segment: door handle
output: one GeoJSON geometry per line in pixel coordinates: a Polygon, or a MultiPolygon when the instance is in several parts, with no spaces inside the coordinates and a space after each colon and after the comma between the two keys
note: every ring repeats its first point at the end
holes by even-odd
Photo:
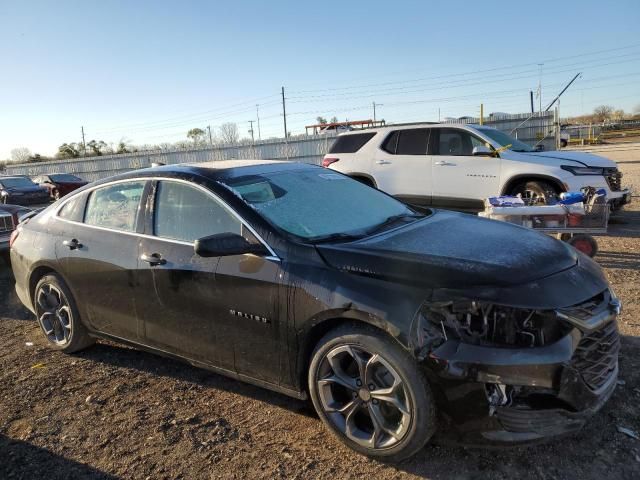
{"type": "Polygon", "coordinates": [[[385,160],[377,160],[376,163],[380,165],[387,164],[391,164],[392,162],[385,160]]]}
{"type": "Polygon", "coordinates": [[[434,165],[443,166],[449,165],[453,165],[454,164],[444,161],[438,161],[434,162],[434,165]]]}
{"type": "Polygon", "coordinates": [[[148,263],[152,266],[162,265],[166,264],[166,260],[159,254],[157,253],[147,254],[143,253],[140,258],[143,261],[148,263]]]}
{"type": "Polygon", "coordinates": [[[71,250],[79,249],[83,246],[76,238],[69,240],[65,240],[63,241],[63,245],[67,247],[71,250]]]}

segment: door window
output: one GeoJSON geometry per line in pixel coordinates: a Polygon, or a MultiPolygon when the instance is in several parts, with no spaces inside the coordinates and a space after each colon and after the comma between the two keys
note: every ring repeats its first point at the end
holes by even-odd
{"type": "Polygon", "coordinates": [[[136,230],[137,218],[140,201],[145,185],[146,181],[133,181],[120,183],[99,188],[91,192],[87,204],[85,216],[85,223],[91,225],[131,232],[136,230]]]}
{"type": "Polygon", "coordinates": [[[474,147],[486,145],[485,142],[474,136],[465,130],[451,129],[440,129],[437,155],[458,156],[471,156],[474,147]]]}
{"type": "Polygon", "coordinates": [[[241,234],[241,222],[216,200],[201,190],[182,183],[167,181],[160,181],[157,188],[155,203],[154,234],[161,237],[189,242],[203,237],[221,233],[234,233],[241,234]]]}
{"type": "Polygon", "coordinates": [[[426,155],[429,136],[429,129],[406,129],[392,132],[383,144],[381,148],[391,154],[402,155],[426,155]]]}

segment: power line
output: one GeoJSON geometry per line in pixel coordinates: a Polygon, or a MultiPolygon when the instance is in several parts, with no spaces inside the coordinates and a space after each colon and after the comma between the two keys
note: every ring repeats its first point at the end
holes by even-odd
{"type": "MultiPolygon", "coordinates": [[[[324,102],[328,99],[343,99],[366,98],[376,95],[385,95],[414,93],[426,91],[465,87],[483,84],[490,80],[501,82],[524,79],[529,79],[531,75],[521,75],[525,72],[517,72],[515,76],[508,76],[502,75],[498,76],[486,77],[481,79],[468,79],[463,81],[467,83],[455,85],[450,82],[445,82],[432,84],[427,88],[421,88],[417,85],[409,87],[398,87],[358,92],[358,96],[350,93],[343,93],[327,94],[295,97],[291,97],[291,103],[301,103],[308,102],[312,99],[317,98],[324,102]],[[405,90],[411,88],[414,90],[405,90]]],[[[635,57],[623,60],[592,65],[586,65],[582,62],[563,66],[561,69],[556,69],[546,72],[554,74],[573,72],[577,69],[571,67],[579,67],[583,70],[589,68],[596,68],[634,61],[640,59],[639,53],[634,53],[635,57]]]]}
{"type": "MultiPolygon", "coordinates": [[[[499,67],[440,75],[426,77],[410,80],[385,82],[369,84],[364,84],[341,87],[336,87],[308,90],[292,90],[291,93],[310,93],[326,91],[367,88],[374,86],[381,86],[429,80],[449,78],[457,76],[471,75],[479,73],[484,73],[517,68],[534,66],[540,63],[552,63],[572,58],[588,56],[592,57],[600,54],[640,47],[640,43],[630,45],[596,51],[592,51],[571,55],[546,59],[534,62],[508,65],[499,67]]],[[[394,74],[406,74],[406,70],[402,72],[397,72],[394,74]]]]}

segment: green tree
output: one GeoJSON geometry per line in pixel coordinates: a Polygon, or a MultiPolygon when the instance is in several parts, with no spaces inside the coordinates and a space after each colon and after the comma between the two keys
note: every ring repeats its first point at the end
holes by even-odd
{"type": "Polygon", "coordinates": [[[64,143],[58,147],[58,152],[56,157],[61,158],[77,158],[80,156],[81,146],[75,143],[64,143]]]}
{"type": "Polygon", "coordinates": [[[204,143],[206,135],[206,133],[203,129],[199,128],[191,128],[187,133],[187,137],[193,141],[195,145],[199,144],[204,143]]]}
{"type": "Polygon", "coordinates": [[[327,123],[327,119],[325,117],[320,116],[316,117],[317,124],[325,124],[327,123]]]}
{"type": "Polygon", "coordinates": [[[101,140],[102,141],[91,140],[91,141],[87,143],[87,147],[89,147],[93,155],[98,156],[99,156],[103,155],[104,151],[108,146],[105,142],[101,140]]]}

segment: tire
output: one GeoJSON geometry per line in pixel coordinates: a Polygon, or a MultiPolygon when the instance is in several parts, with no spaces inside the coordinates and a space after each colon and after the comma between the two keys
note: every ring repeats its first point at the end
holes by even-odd
{"type": "Polygon", "coordinates": [[[561,148],[563,148],[567,147],[568,143],[568,141],[564,139],[562,139],[561,138],[560,143],[561,148]]]}
{"type": "Polygon", "coordinates": [[[573,246],[577,250],[581,252],[590,257],[594,257],[598,251],[598,246],[596,240],[592,236],[585,234],[576,234],[566,241],[567,243],[573,246]]]}
{"type": "Polygon", "coordinates": [[[345,325],[330,332],[320,340],[311,357],[308,379],[310,396],[320,418],[333,433],[350,448],[362,454],[387,462],[398,462],[413,455],[425,446],[437,429],[436,407],[430,386],[413,358],[389,337],[372,327],[345,325]]]}
{"type": "Polygon", "coordinates": [[[40,279],[36,286],[34,293],[34,307],[38,323],[50,346],[66,353],[71,353],[79,351],[88,347],[95,343],[95,339],[89,336],[85,326],[81,322],[79,313],[72,295],[64,281],[56,274],[47,274],[40,279]]]}
{"type": "Polygon", "coordinates": [[[514,196],[520,194],[525,201],[533,205],[538,205],[547,204],[550,199],[555,199],[558,197],[558,193],[555,187],[548,182],[540,180],[528,180],[530,181],[525,181],[518,184],[512,189],[510,194],[514,196]]]}

